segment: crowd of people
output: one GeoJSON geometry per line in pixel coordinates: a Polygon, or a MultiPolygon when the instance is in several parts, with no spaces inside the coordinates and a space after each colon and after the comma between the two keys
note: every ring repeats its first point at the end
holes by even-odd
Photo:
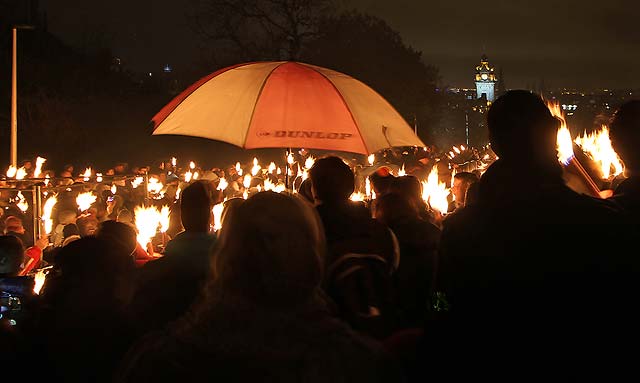
{"type": "MultiPolygon", "coordinates": [[[[445,215],[434,212],[422,199],[420,179],[414,175],[394,176],[381,167],[369,177],[377,199],[357,202],[349,200],[358,182],[352,168],[336,155],[317,159],[309,171],[309,178],[296,185],[296,193],[254,192],[246,199],[219,190],[220,173],[187,183],[176,200],[175,191],[164,193],[176,217],[167,238],[155,240],[155,251],[140,246],[128,201],[113,202],[113,193],[97,194],[105,207],[76,214],[76,205],[61,203],[50,241],[29,243],[17,216],[4,217],[4,235],[0,237],[0,288],[3,292],[0,347],[5,365],[35,379],[66,382],[227,381],[332,382],[416,382],[465,376],[518,379],[531,375],[563,372],[572,376],[601,368],[612,374],[630,370],[635,365],[624,358],[636,332],[640,265],[634,241],[638,231],[640,157],[635,147],[640,144],[640,101],[632,101],[619,108],[610,126],[613,146],[625,162],[626,178],[607,200],[580,194],[566,186],[557,156],[556,139],[559,123],[538,95],[513,89],[492,103],[487,119],[492,148],[499,158],[481,175],[461,171],[453,180],[454,201],[445,215]],[[33,293],[35,281],[30,272],[43,262],[50,267],[39,294],[33,293]],[[212,232],[212,207],[223,201],[222,229],[212,232]]],[[[129,195],[126,200],[139,202],[143,195],[129,195]]],[[[125,197],[124,187],[114,195],[125,197]]]]}

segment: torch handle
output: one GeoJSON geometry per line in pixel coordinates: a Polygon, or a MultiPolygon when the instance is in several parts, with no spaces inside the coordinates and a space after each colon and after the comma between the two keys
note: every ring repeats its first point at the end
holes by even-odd
{"type": "Polygon", "coordinates": [[[587,172],[577,158],[575,156],[571,158],[570,163],[574,168],[577,172],[580,177],[586,182],[591,192],[594,197],[601,198],[600,194],[600,190],[598,186],[595,182],[587,172]]]}

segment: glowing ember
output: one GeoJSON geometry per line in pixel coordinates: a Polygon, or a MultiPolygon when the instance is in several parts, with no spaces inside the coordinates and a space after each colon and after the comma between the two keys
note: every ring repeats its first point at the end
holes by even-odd
{"type": "Polygon", "coordinates": [[[42,172],[42,167],[46,159],[38,156],[36,160],[36,166],[35,168],[33,177],[35,178],[39,178],[42,172]]]}
{"type": "Polygon", "coordinates": [[[146,249],[148,244],[156,234],[162,218],[160,213],[156,207],[149,207],[139,206],[134,209],[135,223],[138,230],[137,239],[141,246],[146,249]]]}
{"type": "Polygon", "coordinates": [[[423,190],[422,195],[423,200],[428,203],[431,208],[438,211],[442,214],[446,213],[448,209],[448,203],[447,198],[450,193],[450,189],[447,189],[445,183],[439,182],[437,165],[434,165],[428,177],[427,181],[422,181],[423,190]]]}
{"type": "Polygon", "coordinates": [[[311,169],[311,168],[314,164],[316,160],[313,156],[309,156],[305,161],[304,168],[307,169],[311,169]]]}
{"type": "Polygon", "coordinates": [[[221,218],[224,207],[223,203],[219,203],[219,204],[214,205],[212,211],[214,219],[214,228],[213,226],[214,231],[219,231],[222,227],[222,225],[221,218]]]}
{"type": "Polygon", "coordinates": [[[115,195],[117,192],[117,187],[114,183],[110,189],[111,193],[115,195]]]}
{"type": "Polygon", "coordinates": [[[375,154],[370,154],[368,157],[368,161],[369,165],[373,165],[375,161],[375,154]]]}
{"type": "Polygon", "coordinates": [[[42,218],[44,225],[45,232],[47,235],[51,233],[53,225],[53,221],[51,218],[52,211],[57,202],[57,195],[53,195],[47,199],[43,207],[43,211],[42,218]]]}
{"type": "Polygon", "coordinates": [[[35,273],[34,278],[34,283],[33,292],[37,295],[38,295],[42,288],[46,278],[46,271],[42,269],[40,269],[35,273]]]}
{"type": "Polygon", "coordinates": [[[27,172],[25,168],[23,167],[21,167],[18,169],[17,170],[15,178],[18,180],[21,180],[25,178],[27,174],[27,172]]]}
{"type": "Polygon", "coordinates": [[[143,177],[136,177],[131,183],[133,188],[135,189],[136,188],[145,181],[143,177]]]}
{"type": "Polygon", "coordinates": [[[10,178],[16,177],[15,176],[17,172],[17,168],[12,165],[10,165],[6,173],[6,175],[9,179],[10,178]]]}
{"type": "Polygon", "coordinates": [[[558,159],[563,165],[567,165],[574,155],[573,150],[573,144],[570,132],[567,126],[564,114],[559,103],[547,102],[547,105],[552,115],[561,121],[561,126],[558,131],[557,136],[557,141],[558,159]]]}
{"type": "Polygon", "coordinates": [[[80,193],[76,198],[76,202],[80,211],[87,211],[96,200],[97,196],[93,195],[92,192],[87,192],[83,193],[80,193]]]}
{"type": "Polygon", "coordinates": [[[607,126],[603,125],[601,131],[590,134],[584,133],[582,137],[576,137],[575,142],[591,159],[600,164],[601,172],[601,177],[604,179],[610,179],[612,169],[613,171],[613,176],[616,176],[623,172],[623,166],[619,157],[612,147],[609,135],[609,131],[607,126]]]}
{"type": "Polygon", "coordinates": [[[27,211],[29,207],[29,205],[24,197],[21,192],[18,192],[17,196],[16,197],[16,205],[23,213],[27,211]]]}
{"type": "Polygon", "coordinates": [[[160,220],[159,222],[160,226],[160,230],[163,234],[164,233],[168,230],[170,222],[170,211],[169,206],[165,205],[161,207],[160,216],[160,220]]]}
{"type": "Polygon", "coordinates": [[[273,162],[271,162],[268,168],[268,172],[271,174],[273,174],[273,173],[276,169],[276,164],[273,162]]]}
{"type": "Polygon", "coordinates": [[[219,183],[217,189],[218,190],[224,190],[228,187],[228,183],[225,178],[220,178],[219,183]]]}

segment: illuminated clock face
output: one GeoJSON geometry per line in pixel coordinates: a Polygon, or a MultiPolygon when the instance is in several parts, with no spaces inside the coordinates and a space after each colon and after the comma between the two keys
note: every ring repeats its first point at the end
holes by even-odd
{"type": "Polygon", "coordinates": [[[488,76],[487,74],[482,74],[481,76],[482,80],[487,80],[488,76]]]}

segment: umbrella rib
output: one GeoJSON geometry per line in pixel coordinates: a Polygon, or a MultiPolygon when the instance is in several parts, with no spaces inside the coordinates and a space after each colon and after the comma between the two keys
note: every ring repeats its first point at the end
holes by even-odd
{"type": "Polygon", "coordinates": [[[342,94],[332,81],[323,73],[313,68],[310,68],[317,73],[321,75],[333,88],[339,96],[350,116],[352,120],[364,147],[367,154],[369,154],[369,150],[363,137],[358,124],[352,112],[342,94]]]}
{"type": "Polygon", "coordinates": [[[257,94],[255,102],[254,101],[253,106],[246,135],[245,136],[243,141],[243,147],[245,147],[249,131],[251,127],[258,102],[265,86],[268,80],[274,71],[282,65],[288,62],[285,61],[281,62],[277,64],[279,65],[274,66],[265,77],[263,82],[257,94]]]}

